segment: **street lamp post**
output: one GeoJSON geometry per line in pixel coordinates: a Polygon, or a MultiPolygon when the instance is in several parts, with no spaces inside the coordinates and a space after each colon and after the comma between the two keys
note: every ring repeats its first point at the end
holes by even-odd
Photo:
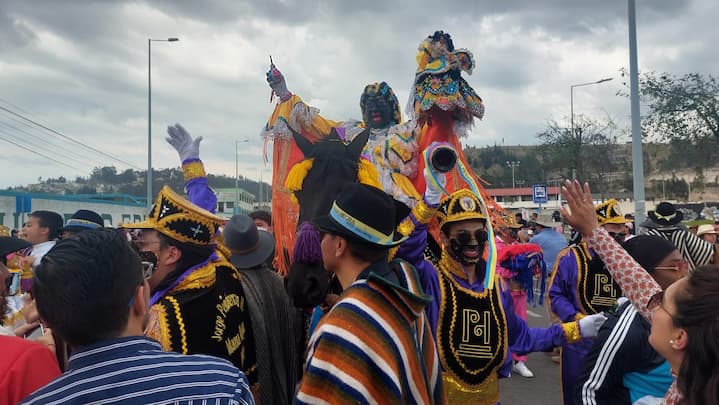
{"type": "Polygon", "coordinates": [[[146,178],[147,186],[147,206],[148,212],[152,205],[152,199],[153,195],[152,190],[152,160],[151,147],[152,143],[151,136],[152,132],[151,125],[151,42],[175,42],[180,40],[176,37],[171,37],[166,39],[156,39],[148,38],[148,136],[147,157],[148,161],[146,178]]]}
{"type": "Polygon", "coordinates": [[[573,91],[575,87],[578,87],[598,84],[609,81],[613,80],[613,78],[605,78],[593,82],[589,82],[585,83],[570,85],[570,109],[571,135],[573,136],[575,135],[574,126],[573,101],[573,91]]]}
{"type": "MultiPolygon", "coordinates": [[[[570,85],[570,124],[571,130],[570,134],[573,139],[575,135],[574,119],[573,106],[573,91],[575,87],[579,87],[584,86],[599,84],[605,82],[613,80],[613,78],[605,78],[592,82],[582,83],[578,84],[570,85]]],[[[576,168],[572,168],[572,176],[573,180],[576,180],[576,168]]]]}
{"type": "Polygon", "coordinates": [[[519,166],[520,165],[520,161],[506,161],[506,165],[512,169],[512,188],[515,188],[515,168],[519,166]]]}
{"type": "Polygon", "coordinates": [[[633,194],[635,202],[635,223],[639,224],[643,222],[645,217],[645,200],[644,177],[641,126],[640,123],[640,110],[639,89],[638,66],[637,44],[636,31],[636,17],[635,0],[628,0],[628,22],[629,44],[630,89],[630,104],[632,136],[632,155],[633,177],[633,194]]]}
{"type": "Polygon", "coordinates": [[[235,202],[233,212],[233,214],[240,214],[239,207],[240,194],[239,189],[239,145],[242,141],[242,143],[249,142],[248,138],[243,140],[236,140],[235,145],[236,143],[236,148],[235,152],[236,158],[235,189],[235,202]]]}

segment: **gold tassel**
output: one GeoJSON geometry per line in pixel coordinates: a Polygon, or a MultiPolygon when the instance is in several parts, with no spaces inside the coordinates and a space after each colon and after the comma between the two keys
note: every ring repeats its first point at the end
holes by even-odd
{"type": "Polygon", "coordinates": [[[311,169],[313,165],[313,159],[306,159],[293,165],[286,177],[285,184],[286,189],[292,192],[301,191],[303,182],[306,176],[311,169]]]}

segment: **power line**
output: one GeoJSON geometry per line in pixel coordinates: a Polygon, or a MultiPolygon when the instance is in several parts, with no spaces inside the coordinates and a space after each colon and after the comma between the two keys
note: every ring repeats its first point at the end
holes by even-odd
{"type": "Polygon", "coordinates": [[[15,109],[29,116],[32,116],[32,114],[28,111],[25,110],[21,107],[1,97],[0,96],[0,101],[1,101],[6,104],[9,105],[15,109]]]}
{"type": "MultiPolygon", "coordinates": [[[[29,132],[5,122],[0,121],[0,126],[2,126],[21,133],[38,140],[31,142],[27,137],[23,140],[32,147],[52,153],[56,153],[59,151],[48,151],[47,147],[54,148],[63,149],[64,151],[63,157],[75,161],[75,162],[83,165],[92,164],[91,162],[78,160],[76,152],[70,150],[62,145],[43,144],[44,140],[37,135],[29,132]]],[[[8,132],[5,132],[6,135],[12,135],[8,132]]]]}
{"type": "Polygon", "coordinates": [[[59,136],[69,141],[100,154],[111,159],[124,164],[131,167],[141,170],[140,168],[130,163],[120,159],[102,151],[90,146],[83,143],[46,126],[5,107],[0,105],[0,109],[18,117],[35,125],[59,136]]]}
{"type": "MultiPolygon", "coordinates": [[[[62,165],[81,172],[84,170],[55,159],[40,152],[31,149],[27,147],[5,138],[0,137],[0,139],[30,152],[38,155],[62,165]]],[[[0,132],[1,134],[5,132],[0,132]]]]}

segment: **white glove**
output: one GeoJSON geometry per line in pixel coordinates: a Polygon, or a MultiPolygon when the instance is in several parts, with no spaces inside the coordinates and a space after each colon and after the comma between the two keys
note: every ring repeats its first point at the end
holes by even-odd
{"type": "Polygon", "coordinates": [[[618,307],[622,306],[625,302],[629,301],[627,297],[621,297],[617,299],[617,307],[618,307]]]}
{"type": "MultiPolygon", "coordinates": [[[[430,171],[431,169],[425,166],[424,171],[424,176],[426,185],[426,189],[424,195],[424,200],[427,205],[431,207],[437,207],[440,203],[443,191],[436,186],[432,180],[432,175],[430,171]]],[[[443,187],[446,185],[446,173],[435,173],[437,179],[443,187]]]]}
{"type": "Polygon", "coordinates": [[[292,94],[287,88],[285,79],[281,72],[278,70],[274,64],[272,64],[269,71],[266,74],[266,79],[274,93],[279,97],[282,102],[286,101],[293,96],[292,94]]]}
{"type": "Polygon", "coordinates": [[[177,152],[182,162],[191,159],[199,159],[199,145],[203,138],[200,136],[194,139],[191,136],[180,124],[176,124],[173,126],[168,126],[167,132],[169,136],[166,140],[177,152]]]}
{"type": "Polygon", "coordinates": [[[602,313],[596,313],[598,314],[589,315],[584,317],[578,321],[581,336],[586,338],[588,337],[590,338],[597,337],[599,331],[601,327],[608,318],[602,313]]]}

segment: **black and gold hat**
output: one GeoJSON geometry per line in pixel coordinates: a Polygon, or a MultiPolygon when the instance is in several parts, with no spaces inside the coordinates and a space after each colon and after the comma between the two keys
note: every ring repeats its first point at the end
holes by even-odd
{"type": "Polygon", "coordinates": [[[621,211],[617,200],[614,199],[610,199],[600,204],[595,206],[595,210],[599,224],[599,225],[612,224],[625,224],[631,222],[631,220],[625,218],[621,211]]]}
{"type": "Polygon", "coordinates": [[[215,244],[215,237],[219,228],[227,221],[223,218],[215,215],[208,211],[197,206],[173,191],[168,186],[164,186],[156,198],[149,215],[144,222],[123,224],[122,228],[135,229],[153,229],[179,242],[197,246],[209,246],[215,244]]]}
{"type": "Polygon", "coordinates": [[[440,229],[447,223],[455,222],[472,219],[482,219],[486,221],[487,217],[485,208],[480,200],[471,190],[465,189],[461,189],[444,198],[438,209],[437,218],[440,229]]]}
{"type": "Polygon", "coordinates": [[[515,216],[513,215],[507,215],[503,217],[502,218],[503,222],[506,227],[514,229],[518,229],[522,228],[522,224],[518,223],[515,216]]]}

